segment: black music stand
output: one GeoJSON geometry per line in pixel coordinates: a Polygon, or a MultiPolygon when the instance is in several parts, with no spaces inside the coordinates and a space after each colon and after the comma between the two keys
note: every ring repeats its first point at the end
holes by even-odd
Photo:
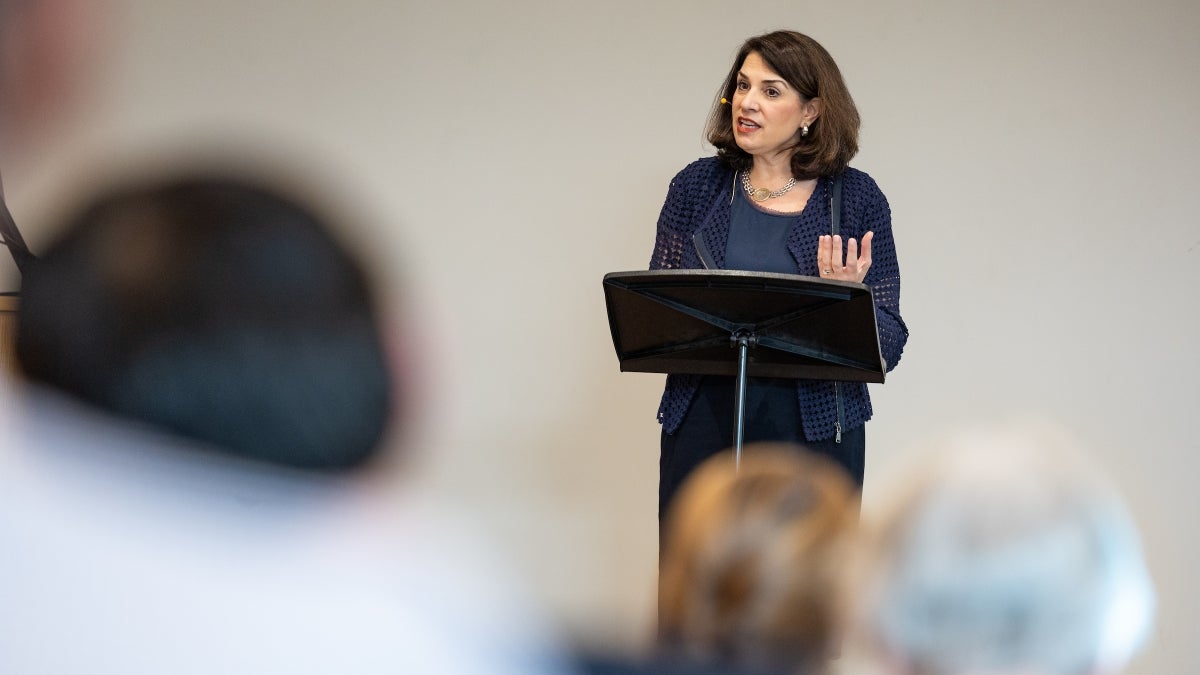
{"type": "Polygon", "coordinates": [[[741,462],[747,377],[814,379],[883,383],[887,366],[880,351],[874,304],[870,288],[862,284],[786,274],[720,270],[659,270],[608,273],[603,280],[611,333],[622,371],[737,376],[734,456],[741,462]]]}

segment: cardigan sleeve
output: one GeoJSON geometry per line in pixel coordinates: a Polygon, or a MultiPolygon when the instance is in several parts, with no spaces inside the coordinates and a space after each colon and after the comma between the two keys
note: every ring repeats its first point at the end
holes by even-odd
{"type": "Polygon", "coordinates": [[[862,227],[859,237],[867,231],[873,231],[872,248],[872,263],[864,281],[872,290],[876,311],[876,318],[879,331],[881,352],[886,362],[888,372],[892,370],[900,360],[909,335],[908,329],[900,314],[900,272],[897,258],[889,205],[886,198],[875,182],[868,176],[862,174],[867,181],[860,199],[853,207],[861,210],[860,220],[862,227]]]}
{"type": "Polygon", "coordinates": [[[708,157],[696,160],[681,170],[671,181],[666,198],[658,219],[655,246],[650,262],[650,270],[686,268],[685,254],[693,245],[691,238],[710,203],[721,190],[723,170],[716,157],[708,157]]]}
{"type": "Polygon", "coordinates": [[[686,167],[672,179],[668,189],[667,196],[658,218],[655,244],[649,266],[650,270],[676,269],[681,267],[683,249],[686,244],[685,229],[694,208],[694,200],[688,198],[686,167]]]}

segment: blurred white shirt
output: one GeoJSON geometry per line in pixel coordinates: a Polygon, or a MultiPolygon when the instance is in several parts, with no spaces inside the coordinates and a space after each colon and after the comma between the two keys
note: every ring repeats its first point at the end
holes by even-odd
{"type": "Polygon", "coordinates": [[[118,422],[48,392],[18,388],[0,375],[0,672],[28,675],[86,673],[522,673],[557,672],[563,668],[542,621],[495,560],[462,525],[417,496],[381,494],[353,481],[284,471],[220,456],[174,438],[118,422]]]}

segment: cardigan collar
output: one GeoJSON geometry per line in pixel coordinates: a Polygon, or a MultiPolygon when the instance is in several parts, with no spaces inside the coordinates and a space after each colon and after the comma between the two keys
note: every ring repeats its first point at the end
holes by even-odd
{"type": "MultiPolygon", "coordinates": [[[[829,232],[831,227],[831,178],[821,175],[803,211],[797,216],[788,233],[787,246],[797,263],[799,274],[817,276],[816,249],[818,237],[829,232]]],[[[725,269],[730,223],[732,200],[735,196],[737,173],[730,169],[719,174],[723,187],[717,191],[708,209],[708,215],[694,236],[701,240],[718,269],[725,269]]],[[[699,241],[693,244],[699,246],[699,241]]]]}

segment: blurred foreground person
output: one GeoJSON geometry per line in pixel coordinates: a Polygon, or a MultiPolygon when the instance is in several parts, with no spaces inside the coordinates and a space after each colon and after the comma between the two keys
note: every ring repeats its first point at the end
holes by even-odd
{"type": "MultiPolygon", "coordinates": [[[[125,214],[107,225],[148,234],[148,240],[119,240],[82,221],[52,254],[55,263],[31,283],[38,300],[21,307],[42,333],[23,323],[30,369],[41,382],[19,382],[0,371],[0,673],[39,675],[162,673],[536,673],[553,669],[539,625],[478,541],[412,489],[392,490],[376,461],[385,427],[405,426],[388,408],[409,381],[386,374],[376,320],[357,263],[329,240],[322,222],[305,223],[299,206],[273,226],[251,220],[228,260],[211,256],[233,227],[171,229],[163,212],[125,214]],[[209,289],[176,277],[219,262],[209,289]],[[286,297],[311,291],[309,311],[286,297]],[[63,287],[70,280],[110,284],[87,289],[63,287]],[[351,306],[321,317],[338,298],[351,306]],[[67,364],[98,368],[92,373],[68,372],[67,364]],[[365,350],[338,364],[355,342],[365,350]],[[317,319],[352,324],[319,329],[317,319]],[[209,297],[189,314],[184,303],[209,297]],[[272,240],[285,252],[270,256],[272,240]]],[[[7,171],[37,153],[80,89],[105,3],[100,0],[0,0],[0,167],[7,171]]],[[[21,268],[34,260],[9,222],[0,231],[21,268]]],[[[234,203],[249,193],[269,203],[273,191],[225,180],[234,203]]],[[[0,293],[17,288],[4,277],[0,293]]]]}
{"type": "Polygon", "coordinates": [[[391,413],[391,378],[368,281],[354,259],[326,231],[323,217],[281,191],[243,179],[197,174],[116,189],[101,195],[65,224],[63,235],[25,275],[16,349],[19,366],[29,378],[123,417],[143,421],[249,458],[297,468],[331,470],[351,468],[373,456],[391,413]]]}
{"type": "Polygon", "coordinates": [[[1154,604],[1153,589],[1142,559],[1137,535],[1119,497],[1062,433],[1045,426],[1014,427],[966,432],[950,438],[906,480],[897,484],[868,535],[858,582],[857,614],[868,649],[886,672],[898,675],[1094,675],[1120,673],[1145,640],[1151,623],[1154,604]]]}
{"type": "Polygon", "coordinates": [[[846,539],[857,517],[857,492],[849,476],[834,463],[786,444],[754,444],[746,447],[739,471],[730,452],[717,455],[703,463],[686,483],[669,513],[660,576],[660,638],[667,657],[683,664],[715,664],[735,673],[822,673],[837,645],[835,581],[842,567],[846,539]]]}
{"type": "Polygon", "coordinates": [[[25,275],[16,353],[28,381],[6,394],[0,451],[0,673],[532,673],[552,671],[555,663],[540,624],[487,551],[452,519],[388,474],[384,439],[406,420],[395,413],[409,374],[392,366],[366,274],[307,201],[261,180],[211,173],[182,173],[101,193],[66,222],[61,236],[25,275]]]}

